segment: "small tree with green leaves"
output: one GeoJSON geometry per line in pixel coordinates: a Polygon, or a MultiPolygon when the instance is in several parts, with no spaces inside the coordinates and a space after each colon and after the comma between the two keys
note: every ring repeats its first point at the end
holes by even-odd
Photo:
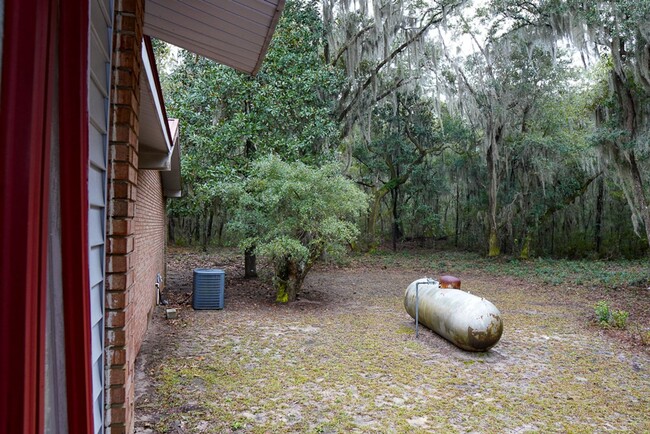
{"type": "Polygon", "coordinates": [[[273,155],[254,162],[251,173],[241,186],[235,186],[238,203],[230,224],[232,229],[239,234],[242,240],[240,246],[245,250],[254,245],[257,253],[270,259],[274,267],[274,286],[277,292],[276,298],[278,302],[294,301],[299,293],[305,277],[315,262],[324,253],[339,255],[346,251],[346,245],[354,240],[358,234],[357,221],[368,205],[368,198],[353,182],[343,177],[337,165],[326,165],[320,168],[310,167],[300,162],[288,163],[273,155]]]}

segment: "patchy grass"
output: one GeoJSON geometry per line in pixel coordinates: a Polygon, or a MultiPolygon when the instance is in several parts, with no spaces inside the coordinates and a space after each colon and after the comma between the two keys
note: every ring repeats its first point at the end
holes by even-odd
{"type": "MultiPolygon", "coordinates": [[[[156,314],[154,327],[143,347],[140,371],[147,373],[146,380],[138,384],[136,432],[245,433],[452,432],[598,432],[607,431],[648,432],[650,428],[650,356],[644,348],[632,346],[592,324],[594,300],[608,294],[617,305],[633,302],[601,285],[604,269],[622,276],[622,286],[647,278],[646,268],[635,275],[636,263],[594,264],[595,272],[586,264],[563,261],[488,261],[472,255],[447,252],[440,254],[383,254],[355,258],[346,269],[323,268],[308,277],[303,300],[285,307],[273,304],[259,281],[242,281],[231,275],[224,311],[196,312],[181,305],[181,319],[172,323],[156,314]],[[406,285],[429,271],[454,274],[463,279],[463,288],[492,300],[502,312],[505,328],[501,341],[488,353],[467,353],[422,327],[419,340],[415,340],[413,320],[404,311],[402,297],[406,285]],[[560,288],[544,281],[554,268],[563,281],[560,288]],[[160,351],[160,342],[165,342],[170,351],[160,351]]],[[[635,301],[641,313],[649,306],[647,299],[635,301]]],[[[649,325],[636,323],[640,334],[649,325]]]]}

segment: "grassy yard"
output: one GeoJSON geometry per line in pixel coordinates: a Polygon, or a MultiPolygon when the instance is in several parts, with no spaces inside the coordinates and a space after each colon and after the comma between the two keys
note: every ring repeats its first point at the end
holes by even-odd
{"type": "Polygon", "coordinates": [[[323,266],[309,275],[300,301],[287,305],[276,305],[266,279],[243,280],[240,258],[228,250],[204,254],[180,250],[170,252],[167,296],[180,313],[178,320],[166,320],[158,310],[138,360],[136,387],[136,432],[220,433],[235,432],[269,433],[428,432],[650,432],[650,300],[648,261],[605,262],[533,260],[525,262],[506,260],[491,261],[468,253],[419,251],[365,255],[352,258],[347,264],[323,266]],[[423,276],[435,277],[447,272],[462,279],[463,289],[491,300],[501,311],[505,326],[501,341],[487,353],[467,353],[422,327],[416,341],[413,321],[404,310],[402,296],[408,283],[423,276]],[[221,311],[192,311],[189,301],[192,267],[223,267],[227,274],[225,310],[221,311]],[[594,304],[603,299],[613,308],[630,312],[627,329],[605,328],[595,323],[594,304]]]}

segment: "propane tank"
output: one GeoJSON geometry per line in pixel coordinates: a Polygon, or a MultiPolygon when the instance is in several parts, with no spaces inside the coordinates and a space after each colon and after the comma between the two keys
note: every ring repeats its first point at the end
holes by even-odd
{"type": "Polygon", "coordinates": [[[424,278],[415,281],[409,285],[405,292],[404,303],[405,308],[411,317],[416,318],[416,284],[418,284],[418,315],[419,323],[427,327],[464,350],[473,351],[486,351],[498,342],[503,332],[503,326],[499,311],[492,303],[485,299],[451,287],[460,287],[460,280],[451,276],[443,276],[441,280],[446,288],[437,281],[424,278]]]}

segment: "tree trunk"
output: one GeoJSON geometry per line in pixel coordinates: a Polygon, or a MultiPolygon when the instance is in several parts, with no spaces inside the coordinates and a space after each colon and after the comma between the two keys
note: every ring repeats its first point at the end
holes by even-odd
{"type": "Polygon", "coordinates": [[[256,270],[256,256],[254,252],[255,248],[251,247],[244,251],[245,273],[244,278],[257,278],[258,276],[256,270]]]}
{"type": "Polygon", "coordinates": [[[644,226],[647,241],[650,246],[650,207],[648,204],[645,194],[642,177],[636,161],[635,154],[631,152],[630,160],[632,180],[633,195],[637,204],[639,214],[644,226]]]}
{"type": "Polygon", "coordinates": [[[223,241],[222,240],[223,236],[223,232],[225,225],[225,218],[222,218],[219,223],[218,234],[218,245],[221,246],[223,245],[223,241]]]}
{"type": "Polygon", "coordinates": [[[208,213],[208,215],[204,228],[204,233],[202,241],[202,250],[207,253],[207,247],[212,236],[213,213],[211,209],[208,213]]]}
{"type": "Polygon", "coordinates": [[[526,230],[526,234],[523,240],[523,242],[520,254],[520,259],[524,260],[528,260],[530,257],[530,248],[532,241],[532,237],[530,232],[526,230]]]}
{"type": "Polygon", "coordinates": [[[392,236],[392,245],[393,251],[397,251],[397,243],[401,235],[401,230],[399,224],[398,202],[399,198],[399,188],[394,188],[396,189],[391,190],[392,202],[393,225],[392,236]]]}
{"type": "Polygon", "coordinates": [[[555,255],[555,226],[556,218],[555,220],[555,215],[553,212],[552,216],[551,235],[551,256],[555,255]]]}
{"type": "Polygon", "coordinates": [[[376,230],[377,222],[379,218],[379,214],[381,209],[381,205],[382,199],[392,190],[385,185],[379,189],[374,192],[372,206],[369,214],[368,225],[368,238],[370,247],[375,247],[376,243],[377,245],[376,230]]]}
{"type": "MultiPolygon", "coordinates": [[[[615,66],[610,73],[614,87],[615,95],[620,106],[619,125],[627,131],[630,136],[626,139],[631,142],[637,139],[638,114],[642,112],[641,107],[643,103],[632,89],[629,79],[626,75],[625,69],[621,63],[621,59],[626,55],[625,40],[615,36],[611,42],[612,53],[615,66]]],[[[622,177],[629,176],[631,187],[631,201],[630,206],[634,215],[643,224],[647,240],[650,245],[650,207],[647,200],[641,174],[638,167],[634,150],[624,151],[626,143],[615,143],[614,147],[619,161],[618,167],[624,167],[622,177]]],[[[636,232],[638,222],[634,224],[636,232]]]]}
{"type": "Polygon", "coordinates": [[[212,209],[209,213],[209,214],[206,231],[206,241],[208,244],[212,237],[213,225],[214,216],[214,212],[212,209]]]}
{"type": "Polygon", "coordinates": [[[192,225],[193,237],[195,245],[201,245],[201,238],[202,234],[201,225],[201,217],[197,217],[193,219],[192,225]]]}
{"type": "MultiPolygon", "coordinates": [[[[522,216],[521,247],[519,254],[519,258],[523,260],[527,260],[530,258],[533,236],[533,232],[537,223],[530,209],[533,207],[530,193],[529,192],[529,178],[525,172],[521,181],[522,189],[520,204],[520,212],[522,216]]],[[[516,240],[514,240],[513,253],[517,247],[518,248],[516,240]]]]}
{"type": "Polygon", "coordinates": [[[381,206],[381,201],[385,193],[379,194],[380,190],[375,192],[369,215],[368,222],[367,233],[368,247],[373,247],[376,243],[376,228],[380,210],[381,206]]]}
{"type": "Polygon", "coordinates": [[[307,270],[299,264],[287,258],[284,263],[278,268],[276,268],[276,275],[274,279],[274,284],[276,291],[276,302],[283,303],[292,302],[296,300],[302,286],[307,270]]]}
{"type": "Polygon", "coordinates": [[[198,221],[198,226],[197,224],[199,235],[199,241],[201,248],[203,252],[207,252],[207,219],[201,217],[198,221]]]}
{"type": "Polygon", "coordinates": [[[495,139],[489,139],[491,142],[487,150],[488,182],[489,180],[488,191],[488,199],[489,211],[488,216],[489,222],[488,257],[494,257],[499,256],[501,252],[498,236],[497,215],[497,195],[498,191],[497,156],[498,131],[495,139]]]}
{"type": "Polygon", "coordinates": [[[455,221],[455,235],[454,244],[456,248],[458,247],[459,231],[459,185],[457,182],[456,189],[456,204],[455,208],[456,212],[455,221]]]}
{"type": "Polygon", "coordinates": [[[276,290],[276,301],[283,303],[295,301],[300,292],[302,285],[307,274],[313,266],[317,259],[321,257],[324,251],[324,246],[323,242],[316,242],[310,245],[310,251],[308,259],[304,262],[297,262],[286,256],[280,265],[276,264],[275,269],[274,286],[276,290]]]}
{"type": "Polygon", "coordinates": [[[381,203],[384,197],[390,192],[397,189],[408,181],[415,167],[422,163],[428,152],[419,150],[419,156],[407,169],[404,173],[400,174],[399,168],[394,165],[390,159],[385,160],[391,173],[391,179],[385,183],[378,189],[373,192],[373,202],[369,216],[368,223],[368,234],[372,244],[376,242],[375,235],[376,225],[378,220],[381,207],[381,203]]]}
{"type": "Polygon", "coordinates": [[[604,176],[599,179],[598,186],[598,190],[596,206],[595,227],[595,249],[598,256],[602,255],[601,254],[602,242],[602,228],[603,218],[604,196],[604,176]]]}
{"type": "Polygon", "coordinates": [[[169,216],[168,221],[168,239],[170,244],[175,244],[175,225],[174,218],[169,216]]]}
{"type": "Polygon", "coordinates": [[[488,244],[489,249],[488,256],[491,257],[496,257],[500,255],[500,246],[498,236],[496,230],[492,226],[490,229],[488,244]]]}

